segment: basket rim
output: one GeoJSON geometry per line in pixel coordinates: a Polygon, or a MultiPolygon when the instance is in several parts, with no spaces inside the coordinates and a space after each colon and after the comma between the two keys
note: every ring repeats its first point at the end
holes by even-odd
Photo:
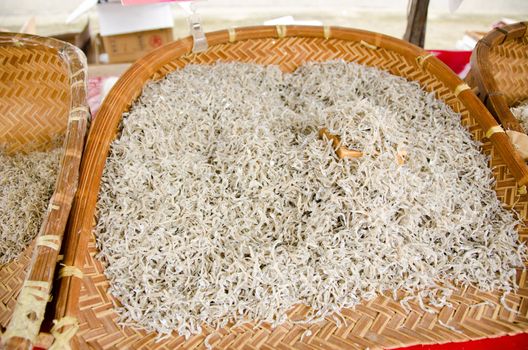
{"type": "MultiPolygon", "coordinates": [[[[82,269],[91,233],[97,199],[99,194],[102,174],[110,146],[123,114],[140,94],[142,85],[148,80],[159,78],[156,74],[160,68],[176,58],[192,54],[193,40],[190,36],[167,44],[147,54],[135,62],[120,78],[106,97],[89,131],[81,166],[81,174],[79,187],[72,210],[67,234],[64,265],[82,269]]],[[[426,51],[402,40],[381,34],[353,28],[312,26],[253,26],[205,33],[209,47],[247,40],[268,38],[283,39],[288,37],[334,39],[349,41],[363,42],[375,49],[380,47],[417,61],[417,69],[423,69],[434,75],[445,84],[477,119],[482,130],[487,131],[500,127],[471,89],[460,89],[464,82],[442,62],[426,51]]],[[[78,317],[78,303],[82,279],[75,276],[69,276],[58,280],[57,296],[54,300],[54,318],[78,317]]],[[[528,184],[528,168],[515,152],[506,135],[500,132],[495,132],[489,137],[507,163],[520,185],[528,184]]]]}
{"type": "MultiPolygon", "coordinates": [[[[87,70],[86,57],[80,49],[71,44],[56,39],[27,34],[8,32],[2,32],[0,36],[0,47],[35,48],[44,48],[53,50],[63,63],[68,80],[68,84],[70,91],[69,109],[64,141],[61,147],[62,152],[57,180],[38,234],[31,244],[43,236],[52,236],[56,246],[36,243],[31,254],[31,260],[29,270],[25,278],[20,294],[28,290],[28,282],[41,282],[40,290],[46,294],[50,294],[59,253],[66,224],[78,183],[79,169],[88,122],[90,118],[90,113],[86,98],[87,92],[87,70]]],[[[18,323],[20,319],[27,319],[25,308],[17,296],[17,301],[13,314],[2,339],[3,344],[8,348],[18,346],[30,348],[38,335],[29,329],[24,330],[19,328],[25,323],[18,323]]],[[[44,318],[37,315],[44,315],[46,301],[42,304],[31,308],[37,316],[35,322],[40,326],[44,318]]]]}
{"type": "Polygon", "coordinates": [[[487,33],[483,38],[479,40],[471,56],[471,75],[478,90],[480,98],[495,118],[508,130],[512,130],[521,132],[525,132],[517,119],[510,110],[504,94],[498,87],[490,61],[490,54],[492,49],[507,42],[521,38],[528,34],[528,22],[519,22],[499,28],[496,28],[487,33]]]}

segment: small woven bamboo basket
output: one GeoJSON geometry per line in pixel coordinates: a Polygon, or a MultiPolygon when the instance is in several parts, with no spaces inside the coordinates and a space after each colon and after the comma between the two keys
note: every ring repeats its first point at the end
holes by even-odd
{"type": "Polygon", "coordinates": [[[528,99],[528,32],[526,23],[521,22],[492,30],[482,39],[478,42],[471,58],[471,70],[466,81],[475,88],[478,95],[490,111],[506,130],[525,132],[519,122],[511,112],[510,108],[528,99]]]}
{"type": "Polygon", "coordinates": [[[86,64],[84,54],[74,46],[55,39],[12,33],[0,33],[0,147],[8,153],[25,152],[37,149],[45,151],[53,139],[64,137],[62,156],[57,181],[38,235],[17,260],[0,267],[0,323],[3,333],[2,344],[8,349],[20,343],[29,345],[35,342],[50,294],[52,282],[64,231],[78,183],[80,161],[84,143],[89,113],[86,101],[86,64]]]}
{"type": "MultiPolygon", "coordinates": [[[[378,34],[358,30],[330,27],[280,26],[276,27],[255,27],[207,33],[208,50],[193,54],[193,38],[187,38],[168,44],[137,61],[120,79],[105,100],[90,130],[82,162],[80,186],[72,211],[65,252],[64,262],[72,272],[70,276],[60,279],[52,316],[63,326],[55,331],[55,344],[72,344],[73,349],[204,349],[207,343],[217,349],[340,349],[391,348],[420,343],[437,343],[460,341],[518,333],[528,329],[528,290],[525,273],[519,273],[520,291],[516,294],[509,294],[504,301],[507,308],[500,302],[501,292],[483,292],[470,287],[459,289],[451,299],[452,307],[437,309],[437,313],[427,313],[416,303],[408,311],[386,294],[351,309],[343,310],[344,324],[339,328],[333,318],[310,326],[289,321],[278,327],[246,325],[218,330],[205,329],[203,333],[187,340],[176,334],[160,340],[156,333],[118,324],[118,316],[114,308],[119,302],[108,293],[109,283],[104,274],[104,265],[98,260],[92,229],[102,173],[112,140],[116,137],[123,114],[140,94],[144,85],[190,63],[209,65],[219,60],[278,65],[284,71],[292,71],[307,61],[326,61],[340,59],[375,67],[417,82],[427,91],[432,91],[462,116],[461,123],[466,126],[475,140],[483,141],[482,151],[491,156],[490,165],[497,180],[496,192],[505,205],[527,216],[528,197],[519,195],[518,188],[528,182],[528,169],[514,151],[508,138],[471,89],[434,56],[403,41],[378,34]]],[[[307,307],[299,305],[290,311],[289,320],[300,319],[307,313],[307,307]]],[[[528,238],[528,232],[524,229],[519,232],[524,241],[528,238]]]]}

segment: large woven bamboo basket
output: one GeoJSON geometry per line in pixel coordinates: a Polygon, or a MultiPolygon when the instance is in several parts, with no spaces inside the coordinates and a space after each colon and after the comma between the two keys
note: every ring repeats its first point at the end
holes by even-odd
{"type": "Polygon", "coordinates": [[[3,332],[8,327],[3,337],[4,345],[20,341],[31,343],[35,341],[42,320],[49,295],[63,235],[75,192],[77,188],[80,162],[86,131],[89,113],[86,101],[86,64],[84,54],[74,46],[55,39],[11,33],[0,33],[0,147],[9,153],[26,152],[36,149],[45,150],[53,139],[64,137],[60,168],[56,184],[37,238],[15,261],[0,267],[0,325],[3,332]]]}
{"type": "MultiPolygon", "coordinates": [[[[506,135],[498,130],[498,125],[471,89],[434,56],[403,41],[382,35],[358,30],[330,27],[280,26],[275,27],[254,27],[210,33],[206,36],[210,47],[202,53],[192,53],[193,39],[188,38],[171,43],[140,59],[121,77],[104,102],[91,128],[82,162],[80,187],[73,206],[67,239],[64,262],[76,274],[60,279],[53,317],[64,326],[56,331],[56,344],[64,344],[70,341],[74,349],[147,349],[206,348],[205,339],[214,347],[220,349],[340,349],[391,348],[420,343],[443,343],[518,333],[528,329],[528,288],[525,274],[519,273],[520,291],[506,297],[507,308],[500,302],[501,292],[487,293],[468,287],[457,291],[450,300],[453,306],[438,309],[436,314],[427,313],[417,304],[411,304],[412,311],[407,311],[389,296],[381,295],[350,310],[343,310],[345,325],[339,328],[332,318],[314,325],[301,325],[289,321],[278,327],[246,325],[214,331],[206,327],[203,333],[186,340],[176,334],[162,340],[156,339],[158,334],[119,324],[114,306],[120,303],[108,293],[109,284],[104,274],[104,267],[98,259],[92,231],[101,177],[111,142],[116,136],[123,114],[140,94],[145,83],[191,63],[208,65],[218,61],[236,61],[278,65],[283,71],[292,71],[305,62],[341,59],[379,68],[417,82],[427,91],[432,91],[462,116],[461,120],[475,139],[483,142],[482,151],[491,156],[490,164],[497,179],[496,192],[507,207],[514,208],[526,218],[528,197],[518,195],[518,187],[526,184],[528,177],[527,167],[514,151],[506,135]],[[309,328],[311,336],[304,335],[309,328]]],[[[308,308],[298,304],[289,314],[290,320],[302,318],[308,308]]],[[[528,239],[528,230],[519,231],[523,240],[528,239]]]]}
{"type": "Polygon", "coordinates": [[[471,71],[467,80],[469,84],[476,88],[478,95],[494,116],[502,125],[505,129],[522,132],[526,132],[509,109],[528,99],[528,38],[527,23],[521,22],[492,30],[482,39],[478,42],[471,58],[471,71]]]}

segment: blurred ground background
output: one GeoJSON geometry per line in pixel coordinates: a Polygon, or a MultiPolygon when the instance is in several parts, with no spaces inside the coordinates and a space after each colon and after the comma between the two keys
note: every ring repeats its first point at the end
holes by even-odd
{"type": "MultiPolygon", "coordinates": [[[[379,32],[401,38],[406,27],[407,0],[303,0],[267,0],[202,0],[197,3],[198,12],[202,17],[204,30],[210,31],[232,27],[263,24],[264,21],[291,14],[296,20],[320,20],[324,25],[346,26],[379,32]]],[[[528,20],[528,0],[516,0],[496,1],[488,0],[464,0],[458,10],[453,14],[449,13],[448,0],[430,0],[425,49],[454,49],[457,40],[462,38],[466,30],[488,31],[491,24],[504,17],[516,20],[528,20]]],[[[97,31],[97,15],[94,9],[74,23],[67,26],[64,22],[69,13],[78,6],[81,0],[0,0],[0,26],[12,30],[17,30],[31,15],[36,17],[37,33],[41,35],[50,35],[82,27],[89,16],[93,33],[97,31]]],[[[183,11],[173,4],[175,38],[188,36],[188,27],[183,11]]]]}

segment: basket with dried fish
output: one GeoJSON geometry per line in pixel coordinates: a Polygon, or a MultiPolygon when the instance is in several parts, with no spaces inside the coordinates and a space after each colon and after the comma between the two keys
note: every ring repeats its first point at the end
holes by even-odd
{"type": "Polygon", "coordinates": [[[89,113],[86,103],[86,67],[84,54],[72,45],[53,39],[14,33],[0,33],[0,268],[0,321],[3,347],[8,348],[35,343],[50,294],[55,269],[66,223],[77,186],[80,161],[89,113]]]}
{"type": "Polygon", "coordinates": [[[528,126],[528,45],[527,26],[525,22],[520,22],[490,31],[487,35],[478,42],[471,58],[472,67],[467,79],[469,84],[475,88],[477,94],[497,120],[503,127],[523,159],[528,160],[528,137],[526,133],[528,126]]]}
{"type": "Polygon", "coordinates": [[[526,239],[526,231],[513,209],[525,220],[527,199],[517,191],[528,182],[528,170],[499,126],[468,86],[432,55],[405,42],[379,34],[350,29],[327,27],[282,26],[244,28],[207,34],[208,49],[194,53],[192,37],[169,44],[136,62],[120,79],[103,104],[89,134],[79,192],[72,214],[64,260],[68,273],[60,280],[55,304],[56,344],[72,343],[77,348],[368,348],[388,348],[406,345],[474,339],[526,331],[526,279],[516,269],[523,270],[524,247],[517,241],[526,239]]]}

